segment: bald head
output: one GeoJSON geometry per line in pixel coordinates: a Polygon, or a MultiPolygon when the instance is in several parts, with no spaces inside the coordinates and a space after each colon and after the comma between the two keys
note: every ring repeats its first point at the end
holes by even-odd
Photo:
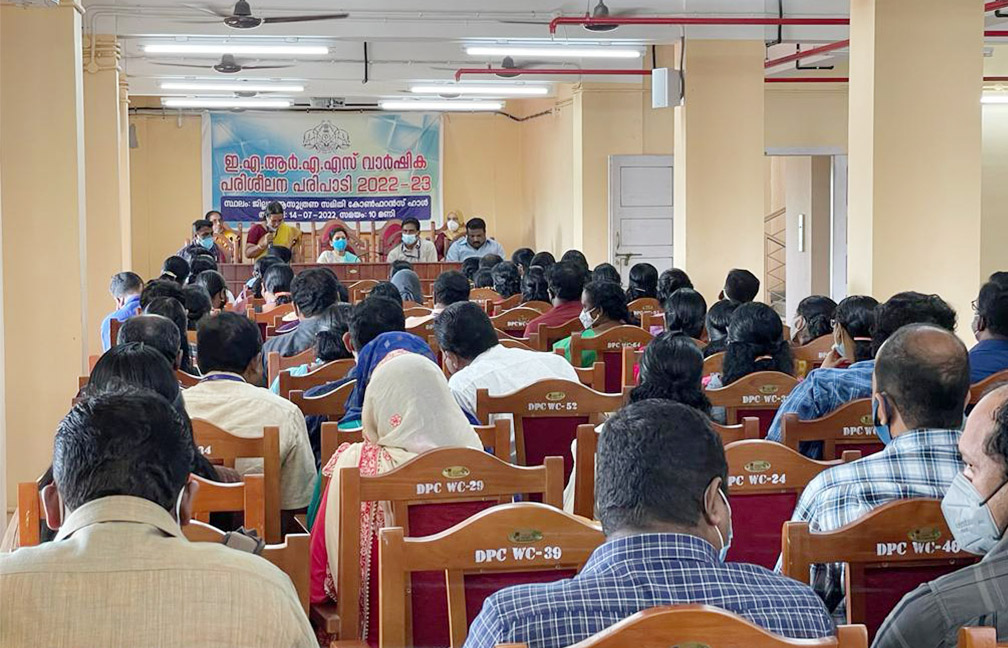
{"type": "Polygon", "coordinates": [[[877,356],[874,374],[875,392],[883,396],[886,404],[897,411],[907,429],[930,428],[954,429],[961,427],[966,397],[970,387],[968,354],[964,344],[953,334],[942,328],[927,324],[911,324],[898,329],[882,346],[877,356]]]}
{"type": "Polygon", "coordinates": [[[137,342],[142,342],[156,349],[163,354],[173,368],[178,369],[182,339],[180,332],[176,324],[166,317],[154,314],[145,314],[130,318],[120,327],[117,339],[117,344],[123,344],[137,342]]]}

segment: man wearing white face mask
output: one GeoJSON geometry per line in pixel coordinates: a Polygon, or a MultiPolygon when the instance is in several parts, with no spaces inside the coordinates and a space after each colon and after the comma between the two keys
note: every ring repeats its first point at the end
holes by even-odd
{"type": "Polygon", "coordinates": [[[214,543],[190,543],[179,528],[189,522],[198,486],[189,475],[195,451],[189,420],[159,394],[130,386],[89,397],[76,404],[57,429],[53,453],[53,483],[42,490],[47,525],[59,531],[54,541],[0,556],[0,644],[6,648],[73,645],[185,647],[199,645],[242,646],[314,646],[318,645],[289,577],[264,559],[214,543]]]}
{"type": "Polygon", "coordinates": [[[402,238],[401,243],[392,249],[387,256],[387,261],[391,263],[397,261],[407,261],[411,263],[436,263],[438,259],[437,250],[433,242],[420,237],[420,221],[413,217],[406,217],[402,223],[402,238]]]}
{"type": "Polygon", "coordinates": [[[1008,522],[1008,387],[1001,387],[984,397],[968,417],[959,445],[966,467],[954,480],[942,503],[943,513],[956,540],[962,549],[983,556],[981,562],[925,584],[906,596],[888,617],[875,639],[873,648],[954,648],[957,644],[957,632],[960,627],[994,626],[1000,642],[1008,641],[1008,537],[1005,532],[1008,522]]]}
{"type": "Polygon", "coordinates": [[[557,648],[574,644],[644,609],[662,605],[707,604],[732,612],[771,632],[789,638],[820,638],[834,635],[834,625],[818,597],[805,585],[754,565],[724,562],[732,537],[732,514],[726,493],[727,465],[722,444],[705,415],[690,407],[669,401],[653,399],[630,404],[610,418],[599,438],[596,460],[595,506],[606,539],[574,578],[547,584],[522,585],[501,590],[488,598],[471,628],[464,648],[486,648],[505,643],[525,643],[531,648],[557,648]]]}

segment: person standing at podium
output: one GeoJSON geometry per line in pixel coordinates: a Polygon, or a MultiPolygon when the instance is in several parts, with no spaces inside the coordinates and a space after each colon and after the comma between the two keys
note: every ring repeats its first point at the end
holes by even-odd
{"type": "Polygon", "coordinates": [[[263,223],[257,223],[249,229],[246,241],[245,256],[250,259],[257,259],[265,254],[271,245],[277,247],[282,247],[292,250],[300,238],[302,232],[298,227],[284,222],[284,209],[282,204],[276,200],[267,204],[263,223]]]}
{"type": "Polygon", "coordinates": [[[391,263],[398,261],[407,261],[411,263],[436,263],[439,259],[434,243],[419,236],[420,228],[420,221],[414,217],[406,217],[402,223],[402,238],[401,243],[393,248],[387,255],[387,261],[391,263]]]}

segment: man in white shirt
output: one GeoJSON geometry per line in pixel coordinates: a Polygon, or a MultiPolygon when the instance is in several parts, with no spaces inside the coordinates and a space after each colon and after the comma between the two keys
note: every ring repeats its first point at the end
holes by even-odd
{"type": "MultiPolygon", "coordinates": [[[[204,419],[236,436],[262,437],[264,426],[278,426],[280,435],[281,491],[281,508],[286,511],[304,509],[309,504],[315,477],[315,465],[304,417],[297,406],[266,389],[261,360],[262,345],[258,327],[246,317],[235,313],[225,312],[203,321],[197,336],[197,354],[199,367],[203,377],[200,383],[183,391],[186,410],[192,418],[204,419]]],[[[261,472],[261,461],[239,461],[237,467],[241,473],[261,472]]]]}
{"type": "Polygon", "coordinates": [[[435,320],[435,332],[445,359],[445,364],[450,374],[449,386],[455,398],[462,408],[472,413],[476,412],[476,389],[488,389],[491,396],[507,395],[543,379],[563,379],[578,382],[577,373],[566,359],[555,354],[505,347],[499,344],[495,330],[486,313],[478,304],[466,301],[449,305],[435,320]]]}
{"type": "Polygon", "coordinates": [[[179,527],[188,523],[199,485],[189,477],[195,451],[189,420],[160,395],[130,386],[82,399],[61,422],[54,441],[53,482],[42,491],[47,525],[58,530],[55,540],[0,556],[0,645],[9,648],[45,646],[157,646],[175,648],[194,646],[303,647],[318,645],[289,577],[265,559],[212,542],[189,543],[179,527]]]}
{"type": "Polygon", "coordinates": [[[413,217],[406,217],[402,223],[402,238],[401,243],[392,249],[387,256],[387,261],[391,263],[402,260],[412,263],[434,263],[438,262],[437,250],[433,242],[419,236],[420,228],[420,221],[413,217]]]}

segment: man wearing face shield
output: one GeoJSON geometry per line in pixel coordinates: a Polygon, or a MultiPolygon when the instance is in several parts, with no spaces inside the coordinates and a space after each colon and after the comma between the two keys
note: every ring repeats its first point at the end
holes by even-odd
{"type": "Polygon", "coordinates": [[[955,539],[963,550],[984,556],[980,562],[921,586],[907,595],[888,617],[875,639],[873,648],[954,648],[957,644],[957,632],[960,627],[994,626],[1000,642],[1008,640],[1008,537],[1005,532],[1008,525],[1008,386],[1003,386],[986,395],[969,415],[959,445],[966,468],[954,480],[942,503],[942,510],[955,539]]]}

